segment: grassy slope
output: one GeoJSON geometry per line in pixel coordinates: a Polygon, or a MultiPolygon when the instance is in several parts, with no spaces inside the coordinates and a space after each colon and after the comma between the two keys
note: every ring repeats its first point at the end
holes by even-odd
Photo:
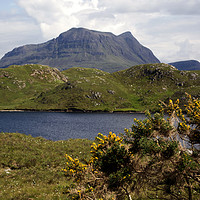
{"type": "Polygon", "coordinates": [[[66,199],[66,195],[63,194],[68,183],[61,169],[65,167],[65,155],[66,153],[81,160],[88,159],[89,157],[90,146],[92,142],[85,139],[81,139],[53,142],[40,137],[36,138],[17,133],[0,133],[0,189],[0,200],[15,199],[53,199],[66,199]]]}
{"type": "Polygon", "coordinates": [[[184,98],[184,93],[187,92],[195,96],[200,96],[200,71],[190,71],[192,72],[186,71],[180,71],[169,65],[160,63],[162,64],[152,64],[140,65],[132,67],[126,70],[120,71],[113,74],[116,78],[122,82],[129,90],[129,99],[134,105],[135,101],[135,98],[138,98],[138,104],[145,109],[155,110],[160,100],[166,101],[169,98],[184,98]]]}
{"type": "Polygon", "coordinates": [[[48,90],[66,81],[65,77],[56,69],[46,66],[36,65],[26,65],[22,66],[10,66],[9,68],[1,69],[0,70],[0,109],[11,109],[24,108],[22,109],[34,107],[34,103],[30,100],[32,99],[43,91],[48,90]]]}
{"type": "Polygon", "coordinates": [[[127,90],[122,84],[118,84],[118,80],[110,74],[97,69],[83,68],[72,68],[62,72],[62,73],[68,77],[69,82],[66,84],[62,84],[50,91],[48,91],[37,98],[38,103],[44,103],[48,102],[48,106],[55,107],[57,104],[60,109],[71,109],[92,110],[92,111],[99,110],[103,111],[108,110],[114,110],[118,107],[126,107],[126,104],[130,103],[126,100],[128,95],[127,90]]]}
{"type": "Polygon", "coordinates": [[[198,97],[200,94],[200,71],[179,71],[169,65],[160,63],[162,64],[149,64],[136,66],[111,74],[97,69],[85,68],[71,68],[62,72],[46,66],[34,65],[30,65],[11,67],[4,69],[0,69],[0,93],[2,94],[0,97],[0,109],[28,109],[47,110],[51,109],[72,110],[110,111],[125,111],[129,110],[136,111],[143,111],[147,109],[155,110],[160,99],[164,101],[168,98],[180,98],[187,92],[198,97]]]}

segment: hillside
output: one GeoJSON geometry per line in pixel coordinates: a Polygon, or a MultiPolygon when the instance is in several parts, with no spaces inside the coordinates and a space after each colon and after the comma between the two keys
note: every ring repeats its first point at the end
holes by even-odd
{"type": "MultiPolygon", "coordinates": [[[[67,79],[60,71],[54,68],[51,68],[47,66],[38,65],[34,65],[28,64],[30,65],[18,66],[11,66],[4,69],[0,69],[0,109],[10,109],[21,108],[26,109],[25,104],[43,91],[49,90],[62,83],[66,83],[67,79]]],[[[29,108],[29,103],[26,107],[29,108]]],[[[32,101],[30,106],[33,104],[32,101]]]]}
{"type": "Polygon", "coordinates": [[[158,104],[159,100],[165,101],[169,99],[169,98],[176,99],[178,98],[184,100],[185,96],[185,91],[192,95],[196,97],[200,97],[200,71],[191,72],[187,71],[179,71],[174,67],[170,65],[161,63],[162,64],[150,64],[134,66],[126,70],[120,71],[113,74],[127,88],[129,88],[129,98],[133,98],[137,97],[139,102],[141,106],[145,108],[154,110],[158,104]]]}
{"type": "Polygon", "coordinates": [[[191,72],[187,71],[180,71],[170,65],[160,63],[158,64],[149,64],[134,66],[128,69],[112,73],[105,72],[97,69],[85,68],[71,68],[61,72],[56,69],[47,66],[35,65],[13,66],[4,69],[0,69],[0,109],[17,109],[40,110],[91,111],[143,111],[146,109],[156,110],[159,100],[165,101],[169,98],[184,98],[184,93],[187,92],[196,97],[200,97],[200,71],[191,72]]]}
{"type": "Polygon", "coordinates": [[[196,70],[200,70],[200,62],[199,62],[196,60],[185,60],[187,61],[182,61],[170,63],[170,65],[172,65],[178,69],[179,70],[189,70],[187,71],[196,70]]]}
{"type": "Polygon", "coordinates": [[[34,100],[41,106],[44,102],[48,102],[48,106],[55,107],[57,104],[59,107],[59,109],[66,109],[74,111],[78,110],[105,111],[114,110],[119,107],[122,108],[131,107],[131,103],[127,100],[128,90],[123,86],[125,85],[120,84],[118,80],[110,74],[97,69],[83,68],[72,68],[62,72],[62,73],[68,77],[69,81],[67,84],[62,84],[53,89],[41,94],[34,100]]]}
{"type": "Polygon", "coordinates": [[[104,71],[111,72],[117,71],[128,68],[134,65],[149,63],[158,63],[159,61],[153,54],[151,50],[141,45],[133,36],[130,32],[126,32],[122,34],[117,36],[111,33],[105,32],[100,32],[86,29],[82,28],[73,28],[63,33],[56,38],[41,44],[27,45],[16,48],[5,55],[0,61],[0,67],[7,67],[11,65],[21,65],[29,63],[48,65],[49,66],[58,68],[60,70],[64,70],[73,67],[84,67],[95,68],[100,69],[104,71]]]}

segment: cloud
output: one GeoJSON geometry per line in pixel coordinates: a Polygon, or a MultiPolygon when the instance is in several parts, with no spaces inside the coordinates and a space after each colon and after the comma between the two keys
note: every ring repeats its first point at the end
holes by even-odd
{"type": "Polygon", "coordinates": [[[200,1],[198,0],[189,0],[191,1],[185,0],[175,0],[177,1],[171,0],[161,0],[163,1],[157,0],[150,0],[152,1],[146,0],[125,0],[127,1],[121,0],[108,0],[110,1],[104,0],[99,0],[99,7],[107,9],[113,12],[120,13],[136,12],[139,13],[163,13],[163,12],[176,15],[182,14],[187,15],[200,15],[200,11],[199,9],[200,5],[200,1]]]}
{"type": "Polygon", "coordinates": [[[96,11],[97,1],[98,0],[84,0],[86,1],[80,0],[39,0],[31,1],[23,0],[19,0],[19,5],[24,8],[29,15],[30,16],[36,19],[40,26],[45,38],[49,38],[69,29],[72,27],[76,27],[80,25],[81,17],[81,15],[90,14],[92,10],[96,11]]]}
{"type": "MultiPolygon", "coordinates": [[[[84,27],[90,29],[102,31],[111,32],[117,35],[130,30],[134,36],[145,46],[151,49],[158,58],[164,62],[173,62],[182,58],[187,59],[200,59],[200,55],[199,51],[200,45],[200,16],[200,0],[161,0],[163,1],[157,0],[104,0],[36,0],[32,1],[22,0],[15,0],[21,8],[20,15],[24,15],[22,21],[15,22],[7,20],[9,24],[7,30],[10,34],[13,25],[16,29],[16,39],[22,29],[24,37],[31,42],[36,38],[41,38],[45,41],[57,36],[61,33],[68,30],[73,27],[84,27]],[[21,14],[22,10],[26,13],[21,14]]],[[[6,19],[3,23],[0,28],[4,28],[6,19]]],[[[40,39],[36,39],[35,43],[39,40],[40,39]]]]}
{"type": "Polygon", "coordinates": [[[191,59],[193,59],[193,57],[200,57],[200,55],[199,51],[195,51],[199,48],[200,44],[200,41],[198,41],[186,39],[187,40],[180,41],[182,42],[177,42],[176,45],[178,46],[179,50],[177,52],[177,57],[181,58],[185,60],[189,58],[188,57],[191,59]]]}
{"type": "Polygon", "coordinates": [[[0,58],[6,53],[16,47],[27,44],[28,43],[35,43],[43,41],[44,39],[41,34],[41,30],[32,18],[25,16],[21,11],[20,13],[18,9],[12,9],[9,13],[9,10],[0,13],[0,39],[1,37],[0,44],[0,58]]]}

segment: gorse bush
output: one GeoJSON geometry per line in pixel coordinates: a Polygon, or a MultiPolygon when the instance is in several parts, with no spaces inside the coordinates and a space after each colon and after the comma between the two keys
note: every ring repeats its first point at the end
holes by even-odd
{"type": "Polygon", "coordinates": [[[122,190],[126,191],[126,189],[131,181],[132,168],[131,161],[133,155],[129,153],[124,144],[122,144],[123,138],[118,136],[114,133],[110,132],[108,136],[103,135],[99,133],[98,137],[96,139],[96,143],[94,142],[91,146],[91,156],[90,160],[85,163],[87,164],[80,163],[77,159],[73,159],[68,155],[66,155],[67,158],[66,167],[67,168],[63,169],[67,177],[73,178],[76,183],[76,187],[73,185],[71,189],[67,191],[69,198],[76,199],[104,199],[111,198],[115,199],[116,195],[116,192],[123,196],[122,190]]]}
{"type": "Polygon", "coordinates": [[[92,153],[92,158],[93,168],[97,169],[99,171],[104,173],[107,178],[108,188],[112,190],[118,190],[122,187],[125,189],[128,185],[131,180],[130,178],[132,173],[132,166],[131,162],[132,158],[132,154],[126,148],[124,144],[122,144],[123,140],[122,138],[111,132],[110,132],[108,136],[108,137],[101,134],[100,133],[98,138],[97,136],[98,145],[94,143],[91,147],[92,148],[91,155],[92,153]]]}
{"type": "Polygon", "coordinates": [[[100,133],[91,147],[91,158],[83,164],[76,159],[75,160],[66,155],[67,159],[65,171],[66,176],[74,180],[74,184],[66,192],[69,198],[74,199],[133,199],[167,199],[199,199],[200,193],[200,165],[199,161],[200,142],[200,101],[187,95],[188,101],[184,108],[185,114],[179,106],[179,99],[174,103],[170,100],[168,106],[164,103],[160,104],[160,112],[153,115],[146,111],[146,120],[140,120],[134,119],[134,123],[131,129],[125,129],[125,132],[119,136],[111,132],[106,136],[100,133]],[[168,119],[163,115],[168,112],[168,119]]]}

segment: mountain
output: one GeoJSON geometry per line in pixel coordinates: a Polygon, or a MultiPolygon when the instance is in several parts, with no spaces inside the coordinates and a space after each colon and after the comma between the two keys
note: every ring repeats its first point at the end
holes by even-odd
{"type": "Polygon", "coordinates": [[[199,62],[196,60],[185,60],[187,61],[182,61],[170,63],[169,64],[174,66],[175,67],[179,70],[189,70],[187,71],[194,70],[200,70],[200,62],[199,62]]]}
{"type": "Polygon", "coordinates": [[[139,65],[120,71],[112,73],[105,72],[98,69],[75,67],[65,70],[61,72],[57,69],[46,66],[28,64],[21,66],[12,66],[0,69],[0,110],[11,109],[46,110],[91,111],[143,111],[147,109],[155,111],[158,107],[159,100],[166,101],[170,98],[174,99],[178,98],[184,101],[186,92],[198,98],[200,97],[200,71],[180,71],[168,64],[159,63],[157,64],[147,64],[139,65]]]}
{"type": "Polygon", "coordinates": [[[141,45],[133,36],[130,32],[126,32],[122,34],[117,36],[111,33],[95,31],[82,28],[73,28],[63,33],[56,38],[41,44],[35,44],[22,46],[14,49],[6,54],[0,61],[0,67],[4,68],[13,65],[18,65],[29,64],[29,63],[46,65],[57,68],[60,70],[64,70],[73,67],[83,67],[96,68],[100,69],[104,71],[111,72],[117,71],[128,68],[134,65],[149,63],[159,63],[159,61],[153,54],[151,50],[141,45]]]}

